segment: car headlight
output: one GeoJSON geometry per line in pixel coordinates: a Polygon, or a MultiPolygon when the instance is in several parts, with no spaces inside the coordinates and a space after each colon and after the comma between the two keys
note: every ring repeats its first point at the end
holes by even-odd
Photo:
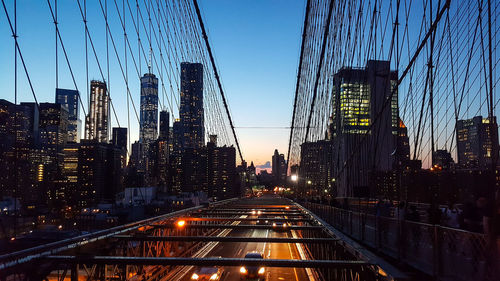
{"type": "Polygon", "coordinates": [[[265,270],[265,268],[263,267],[261,267],[258,272],[258,274],[264,274],[265,270]]]}
{"type": "Polygon", "coordinates": [[[259,215],[262,213],[260,210],[256,213],[259,215]]]}
{"type": "Polygon", "coordinates": [[[256,214],[256,211],[251,211],[251,214],[254,215],[256,214]]]}
{"type": "Polygon", "coordinates": [[[283,225],[284,228],[288,226],[287,225],[285,222],[283,225]]]}
{"type": "Polygon", "coordinates": [[[218,276],[215,272],[210,278],[210,280],[215,280],[219,277],[218,276]]]}
{"type": "Polygon", "coordinates": [[[240,267],[240,273],[245,274],[247,273],[247,271],[245,267],[240,267]]]}
{"type": "Polygon", "coordinates": [[[271,224],[274,226],[276,226],[276,223],[271,224]]]}
{"type": "Polygon", "coordinates": [[[200,277],[195,273],[194,272],[191,278],[192,280],[196,280],[200,277]]]}

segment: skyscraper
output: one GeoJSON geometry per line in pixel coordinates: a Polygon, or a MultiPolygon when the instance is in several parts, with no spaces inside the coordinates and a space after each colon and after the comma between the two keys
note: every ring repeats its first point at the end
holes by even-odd
{"type": "Polygon", "coordinates": [[[390,61],[379,61],[369,60],[365,68],[342,68],[334,76],[332,126],[334,145],[334,170],[340,177],[336,179],[337,189],[337,196],[353,196],[354,187],[365,187],[369,186],[370,173],[377,171],[388,171],[392,169],[395,159],[396,142],[399,129],[398,106],[398,93],[395,87],[397,80],[397,71],[390,71],[390,61]],[[391,97],[390,106],[386,106],[386,100],[391,97]]]}
{"type": "Polygon", "coordinates": [[[301,186],[304,185],[307,189],[312,188],[318,192],[322,192],[325,190],[329,191],[332,185],[333,173],[333,143],[329,140],[320,140],[315,142],[306,142],[301,145],[301,157],[299,175],[301,186]]]}
{"type": "Polygon", "coordinates": [[[150,73],[146,73],[141,79],[141,92],[140,115],[140,133],[139,140],[146,144],[156,140],[157,136],[158,128],[158,80],[154,74],[150,73]]]}
{"type": "Polygon", "coordinates": [[[121,161],[122,165],[121,167],[123,170],[126,166],[127,158],[127,153],[128,149],[127,144],[127,128],[115,127],[113,128],[112,129],[112,145],[115,147],[120,149],[121,153],[121,161]]]}
{"type": "Polygon", "coordinates": [[[181,87],[180,110],[180,118],[182,134],[182,139],[181,143],[182,149],[191,148],[201,148],[204,144],[204,119],[203,96],[203,65],[199,63],[193,63],[183,62],[181,65],[181,87]]]}
{"type": "Polygon", "coordinates": [[[84,208],[100,202],[113,202],[116,194],[122,190],[122,177],[120,149],[110,144],[93,141],[85,140],[81,142],[78,157],[78,183],[77,206],[84,208]]]}
{"type": "MultiPolygon", "coordinates": [[[[207,184],[202,186],[208,186],[206,191],[209,197],[219,200],[238,196],[239,191],[236,187],[237,174],[236,169],[236,151],[234,147],[217,147],[216,143],[212,141],[208,143],[206,148],[207,152],[206,164],[207,170],[207,184]]],[[[216,137],[211,139],[213,140],[217,138],[216,137]]]]}
{"type": "Polygon", "coordinates": [[[61,153],[68,140],[68,112],[63,105],[54,103],[40,103],[39,106],[40,111],[39,116],[40,138],[42,149],[46,150],[50,153],[61,153]]]}
{"type": "Polygon", "coordinates": [[[95,140],[103,143],[107,143],[109,139],[109,105],[109,96],[107,90],[106,83],[101,81],[91,80],[91,94],[90,109],[86,117],[85,132],[85,138],[89,140],[95,140]]]}
{"type": "Polygon", "coordinates": [[[492,160],[497,161],[498,159],[498,155],[494,156],[494,151],[498,151],[497,146],[498,148],[498,129],[496,121],[496,117],[490,118],[482,118],[482,116],[477,116],[471,119],[459,120],[456,125],[457,137],[457,146],[458,164],[463,167],[468,168],[490,168],[492,164],[492,160]]]}
{"type": "Polygon", "coordinates": [[[126,152],[128,150],[127,147],[127,128],[118,127],[114,127],[113,129],[112,127],[112,144],[117,147],[118,147],[126,152]]]}
{"type": "Polygon", "coordinates": [[[279,154],[278,150],[276,148],[272,157],[272,169],[273,183],[276,185],[280,185],[285,183],[287,170],[286,172],[286,164],[284,156],[284,154],[279,154]]]}
{"type": "Polygon", "coordinates": [[[170,127],[169,128],[170,117],[169,112],[165,110],[161,111],[160,112],[160,126],[159,139],[168,141],[169,137],[170,127]]]}
{"type": "Polygon", "coordinates": [[[67,109],[68,113],[68,142],[79,142],[80,138],[80,130],[81,122],[79,118],[79,108],[78,104],[79,100],[79,92],[75,90],[63,89],[56,88],[56,103],[63,105],[67,109]]]}

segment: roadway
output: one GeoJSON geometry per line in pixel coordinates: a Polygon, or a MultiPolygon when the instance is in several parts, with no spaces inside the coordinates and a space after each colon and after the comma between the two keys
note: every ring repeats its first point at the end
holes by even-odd
{"type": "MultiPolygon", "coordinates": [[[[220,243],[218,242],[209,242],[216,244],[214,248],[205,255],[205,257],[214,257],[243,258],[249,252],[257,251],[263,253],[265,259],[301,259],[299,251],[295,243],[255,243],[233,242],[220,243]]],[[[301,268],[266,268],[266,281],[281,281],[286,280],[295,281],[310,280],[305,269],[301,268]]],[[[278,232],[273,230],[255,229],[234,229],[227,233],[227,236],[240,237],[250,237],[281,238],[285,237],[292,238],[293,234],[289,231],[278,232]]],[[[240,281],[239,267],[225,267],[221,281],[240,281]]],[[[195,268],[189,267],[184,276],[178,280],[186,281],[191,280],[190,278],[195,268]]]]}

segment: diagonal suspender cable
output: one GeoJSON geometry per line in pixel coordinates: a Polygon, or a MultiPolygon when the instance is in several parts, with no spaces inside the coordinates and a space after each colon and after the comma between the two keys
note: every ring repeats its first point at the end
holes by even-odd
{"type": "Polygon", "coordinates": [[[317,95],[318,88],[320,75],[323,63],[325,50],[326,48],[326,44],[328,40],[329,28],[330,26],[331,16],[333,8],[333,0],[330,1],[330,2],[328,14],[324,32],[323,42],[322,44],[321,51],[319,59],[319,64],[317,69],[316,78],[314,86],[314,92],[310,109],[304,141],[305,142],[306,142],[309,134],[310,126],[314,108],[317,95]]]}
{"type": "Polygon", "coordinates": [[[244,161],[239,144],[235,130],[229,110],[220,79],[214,59],[212,52],[205,29],[201,15],[197,0],[193,0],[198,19],[203,36],[208,52],[212,66],[214,70],[214,74],[221,94],[222,99],[225,109],[235,141],[240,158],[242,162],[244,161]]]}
{"type": "Polygon", "coordinates": [[[303,28],[302,41],[301,46],[299,63],[297,75],[297,79],[295,93],[294,101],[292,118],[290,130],[289,142],[287,156],[287,166],[290,158],[290,153],[292,142],[294,127],[295,123],[296,113],[298,94],[300,86],[300,80],[302,69],[303,59],[306,40],[310,8],[310,0],[308,0],[306,4],[306,8],[303,28]]]}

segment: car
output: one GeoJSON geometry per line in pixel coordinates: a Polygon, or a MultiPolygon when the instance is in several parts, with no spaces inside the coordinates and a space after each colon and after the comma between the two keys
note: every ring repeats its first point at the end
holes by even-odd
{"type": "Polygon", "coordinates": [[[220,267],[212,266],[208,266],[204,267],[200,267],[196,269],[195,270],[191,276],[191,280],[204,281],[213,281],[220,280],[222,276],[223,272],[223,271],[220,267]]]}
{"type": "MultiPolygon", "coordinates": [[[[278,231],[286,231],[290,225],[289,223],[282,221],[276,221],[272,223],[272,226],[273,230],[278,231]]],[[[281,219],[280,217],[276,217],[276,218],[281,219]]]]}
{"type": "MultiPolygon", "coordinates": [[[[240,279],[243,280],[254,280],[261,281],[265,280],[265,267],[259,266],[243,266],[241,267],[240,268],[240,279]]],[[[264,259],[263,254],[259,252],[248,252],[245,256],[245,258],[258,259],[264,259]]]]}
{"type": "Polygon", "coordinates": [[[260,216],[256,222],[257,225],[268,225],[269,222],[266,216],[260,216]]]}
{"type": "Polygon", "coordinates": [[[260,210],[255,210],[253,209],[250,214],[253,215],[257,215],[257,216],[262,214],[262,211],[260,210]]]}

